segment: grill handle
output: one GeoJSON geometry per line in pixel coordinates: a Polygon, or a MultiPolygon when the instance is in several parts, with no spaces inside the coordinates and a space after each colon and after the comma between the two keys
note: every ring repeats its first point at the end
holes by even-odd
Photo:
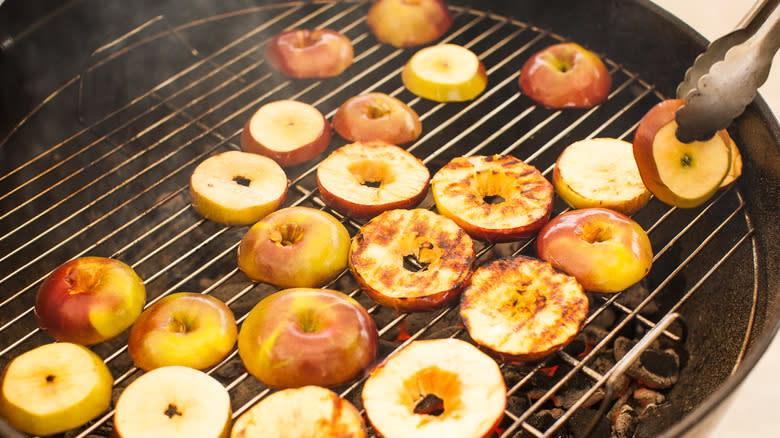
{"type": "Polygon", "coordinates": [[[601,403],[598,411],[595,415],[582,436],[584,438],[588,438],[602,417],[606,414],[607,408],[614,394],[617,379],[625,373],[628,369],[653,342],[675,321],[679,318],[680,314],[675,311],[665,316],[610,369],[607,374],[607,379],[605,383],[605,395],[601,403]]]}

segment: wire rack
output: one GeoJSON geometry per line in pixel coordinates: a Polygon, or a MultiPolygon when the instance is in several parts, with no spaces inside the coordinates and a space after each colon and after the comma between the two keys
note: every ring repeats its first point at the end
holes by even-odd
{"type": "MultiPolygon", "coordinates": [[[[212,295],[226,302],[241,323],[254,304],[277,289],[266,284],[250,282],[236,267],[236,248],[247,227],[227,227],[200,218],[189,205],[188,180],[195,166],[208,156],[236,148],[243,124],[260,105],[282,98],[309,102],[329,118],[348,97],[377,90],[399,98],[417,111],[423,124],[423,136],[406,148],[428,165],[432,174],[456,155],[510,153],[549,175],[560,151],[575,140],[597,137],[629,139],[642,115],[663,97],[651,85],[607,58],[614,85],[607,102],[588,110],[551,110],[534,104],[517,90],[519,66],[535,51],[566,38],[512,19],[475,10],[451,7],[455,23],[441,41],[463,45],[478,54],[490,75],[487,90],[471,102],[445,104],[420,99],[403,88],[399,71],[414,51],[378,44],[366,27],[367,1],[295,2],[245,9],[172,28],[161,16],[98,49],[85,65],[84,71],[53,94],[42,106],[72,95],[73,129],[35,156],[19,161],[0,181],[0,362],[3,366],[16,355],[52,340],[37,328],[32,307],[37,287],[56,266],[78,256],[97,255],[125,260],[144,280],[148,295],[147,306],[172,293],[189,290],[212,295]],[[265,64],[261,50],[272,35],[287,28],[331,28],[348,35],[356,51],[353,65],[337,79],[287,80],[265,64]],[[145,78],[151,52],[163,52],[167,58],[163,80],[145,78]],[[124,101],[117,103],[106,96],[103,78],[115,85],[117,75],[126,80],[124,101]],[[217,38],[209,30],[228,26],[232,31],[217,38]]],[[[530,368],[522,379],[508,388],[509,394],[520,393],[551,359],[569,364],[572,370],[527,409],[519,413],[508,407],[495,435],[507,438],[521,430],[538,437],[549,437],[618,370],[599,373],[588,365],[628,324],[640,324],[648,330],[648,338],[660,335],[680,342],[680,331],[667,328],[684,302],[699,290],[713,286],[707,281],[730,259],[756,264],[754,234],[739,191],[730,187],[700,208],[682,211],[654,200],[633,218],[649,232],[655,253],[653,268],[646,281],[650,294],[639,303],[625,304],[619,295],[590,295],[592,303],[586,326],[608,308],[620,315],[615,326],[587,355],[575,357],[563,350],[530,368]],[[539,430],[526,421],[574,375],[585,375],[590,389],[547,430],[539,430]],[[642,312],[650,302],[662,304],[652,316],[642,312]]],[[[380,359],[416,339],[443,337],[469,338],[457,319],[456,307],[422,314],[403,314],[378,306],[362,294],[348,270],[327,286],[357,298],[375,318],[381,338],[380,359]]],[[[235,349],[224,361],[206,371],[229,389],[236,418],[271,391],[245,372],[235,349]]],[[[315,172],[318,160],[346,142],[337,137],[319,159],[286,169],[291,185],[285,206],[301,205],[324,209],[340,218],[353,235],[361,224],[328,209],[318,195],[315,172]]],[[[105,359],[115,378],[114,401],[123,388],[140,375],[126,352],[126,334],[92,348],[105,359]]],[[[509,244],[478,244],[478,264],[512,254],[534,255],[533,239],[509,244]]],[[[110,434],[113,409],[72,434],[79,437],[110,434]]],[[[360,407],[361,380],[335,390],[360,407]]],[[[420,207],[435,209],[429,194],[420,207]]],[[[567,210],[556,198],[554,215],[567,210]]],[[[755,293],[756,278],[747,278],[755,293]]]]}

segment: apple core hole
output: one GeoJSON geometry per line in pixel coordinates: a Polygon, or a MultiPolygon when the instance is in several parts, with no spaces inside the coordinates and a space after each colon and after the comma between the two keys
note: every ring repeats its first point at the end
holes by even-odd
{"type": "Polygon", "coordinates": [[[55,376],[50,374],[46,376],[46,382],[50,383],[54,381],[55,380],[55,376]]]}
{"type": "Polygon", "coordinates": [[[364,186],[370,187],[373,188],[377,188],[381,187],[382,183],[381,181],[365,181],[361,184],[364,186]]]}
{"type": "Polygon", "coordinates": [[[589,243],[596,243],[608,241],[612,238],[613,234],[612,227],[606,224],[587,222],[582,227],[581,239],[589,243]]]}
{"type": "Polygon", "coordinates": [[[376,188],[380,188],[386,184],[392,183],[394,179],[388,163],[380,160],[364,159],[366,160],[359,160],[350,164],[347,169],[357,183],[365,187],[376,188]]]}
{"type": "Polygon", "coordinates": [[[319,322],[318,324],[317,315],[312,311],[303,311],[298,316],[298,326],[300,330],[304,333],[314,333],[319,332],[321,328],[319,322]]]}
{"type": "Polygon", "coordinates": [[[170,404],[169,403],[164,413],[168,418],[172,418],[175,416],[182,416],[183,414],[178,410],[177,406],[170,404]]]}
{"type": "Polygon", "coordinates": [[[417,272],[424,271],[428,269],[429,263],[425,263],[421,261],[414,254],[410,254],[403,257],[403,267],[408,271],[413,272],[417,272]]]}
{"type": "Polygon", "coordinates": [[[688,153],[684,154],[680,161],[681,161],[682,168],[683,167],[691,167],[693,159],[692,158],[688,153]]]}
{"type": "Polygon", "coordinates": [[[237,176],[233,178],[233,181],[238,184],[244,186],[249,186],[251,182],[251,180],[247,178],[241,176],[237,176]]]}
{"type": "Polygon", "coordinates": [[[496,204],[500,204],[506,201],[502,196],[498,195],[488,195],[483,197],[483,201],[488,204],[494,205],[496,204]]]}
{"type": "Polygon", "coordinates": [[[444,401],[434,394],[427,394],[420,398],[415,404],[413,412],[416,414],[438,416],[444,413],[444,401]]]}
{"type": "Polygon", "coordinates": [[[365,112],[366,117],[370,119],[378,119],[383,117],[387,115],[390,111],[388,107],[381,102],[375,101],[368,105],[365,112]]]}
{"type": "Polygon", "coordinates": [[[289,246],[293,245],[303,237],[303,230],[298,224],[292,223],[286,223],[274,229],[271,233],[270,239],[274,242],[281,246],[289,246]]]}

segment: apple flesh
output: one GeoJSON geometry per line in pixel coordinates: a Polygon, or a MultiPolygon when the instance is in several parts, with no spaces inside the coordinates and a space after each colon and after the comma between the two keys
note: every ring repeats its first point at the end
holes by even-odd
{"type": "Polygon", "coordinates": [[[412,93],[423,98],[439,102],[458,102],[472,100],[484,91],[487,84],[488,77],[483,63],[473,52],[466,48],[455,44],[443,44],[424,48],[415,53],[405,65],[402,71],[402,80],[406,88],[412,93]]]}
{"type": "Polygon", "coordinates": [[[378,41],[389,44],[399,48],[421,45],[431,42],[441,37],[451,26],[453,21],[446,4],[443,0],[377,0],[372,5],[367,14],[367,24],[378,41]]]}
{"type": "Polygon", "coordinates": [[[193,209],[209,220],[229,225],[248,225],[253,224],[266,215],[280,206],[286,198],[288,187],[287,177],[283,169],[272,159],[260,155],[239,151],[229,151],[206,159],[197,166],[190,179],[190,192],[193,209]]]}
{"type": "Polygon", "coordinates": [[[650,271],[653,259],[652,247],[647,234],[640,225],[626,216],[611,210],[599,208],[587,208],[563,213],[547,223],[537,236],[536,249],[539,257],[551,263],[554,267],[575,277],[584,288],[589,291],[612,293],[624,290],[641,280],[650,271]]]}
{"type": "Polygon", "coordinates": [[[108,409],[111,402],[113,377],[102,359],[90,350],[80,345],[65,342],[43,345],[18,356],[9,363],[0,382],[0,414],[13,427],[28,434],[45,436],[64,432],[83,425],[108,409]]]}
{"type": "Polygon", "coordinates": [[[374,368],[364,385],[361,396],[368,419],[379,436],[386,438],[423,438],[432,437],[469,438],[490,436],[503,417],[507,396],[506,386],[497,363],[483,352],[467,342],[456,339],[434,339],[413,342],[374,368]],[[420,402],[435,396],[441,401],[441,412],[437,415],[429,412],[421,406],[420,402]]]}
{"type": "Polygon", "coordinates": [[[422,127],[419,117],[416,112],[403,102],[389,95],[378,92],[373,92],[352,97],[342,104],[333,117],[332,124],[335,131],[344,138],[350,141],[361,141],[366,142],[376,140],[384,141],[391,144],[398,145],[410,142],[418,138],[422,131],[422,127]]]}
{"type": "Polygon", "coordinates": [[[285,75],[294,78],[325,78],[339,75],[352,64],[354,54],[351,42],[346,36],[334,30],[324,29],[311,30],[305,29],[294,29],[281,32],[273,37],[267,44],[265,48],[265,58],[271,66],[285,75]]]}
{"type": "Polygon", "coordinates": [[[128,351],[136,366],[146,371],[164,366],[180,365],[202,370],[218,363],[232,350],[237,338],[237,326],[233,313],[224,302],[211,296],[195,293],[177,293],[165,297],[154,303],[142,313],[131,328],[128,340],[128,351]]]}
{"type": "Polygon", "coordinates": [[[352,404],[329,389],[311,385],[298,388],[283,389],[266,397],[243,414],[235,421],[231,434],[231,438],[272,437],[299,438],[365,438],[367,434],[361,415],[352,404]]]}
{"type": "Polygon", "coordinates": [[[661,102],[653,107],[642,119],[637,128],[633,142],[633,153],[642,179],[649,190],[659,199],[668,204],[683,208],[692,208],[700,205],[709,199],[721,186],[732,166],[731,138],[725,130],[718,131],[710,140],[684,143],[676,137],[677,123],[675,119],[676,111],[685,104],[681,99],[672,99],[661,102]]]}
{"type": "Polygon", "coordinates": [[[285,167],[296,165],[312,159],[324,151],[330,143],[331,135],[331,127],[321,112],[311,105],[293,100],[280,100],[263,105],[252,115],[243,128],[241,139],[241,146],[244,151],[266,156],[277,162],[280,166],[285,167]]]}
{"type": "Polygon", "coordinates": [[[131,326],[143,309],[146,299],[146,293],[144,283],[131,267],[118,260],[100,257],[83,257],[69,261],[55,269],[42,283],[37,293],[34,310],[36,321],[41,329],[57,340],[85,345],[97,344],[117,336],[131,326]]]}
{"type": "Polygon", "coordinates": [[[264,282],[280,287],[320,287],[334,278],[346,268],[350,239],[348,231],[335,217],[321,210],[305,207],[288,207],[273,212],[251,227],[243,237],[238,248],[238,266],[243,273],[253,281],[264,282]]]}
{"type": "Polygon", "coordinates": [[[184,438],[196,437],[211,438],[228,438],[230,431],[232,413],[230,397],[225,387],[217,380],[205,373],[188,367],[178,366],[167,366],[152,370],[142,375],[128,385],[120,395],[116,403],[114,418],[114,430],[118,438],[146,438],[151,437],[184,438]]]}
{"type": "Polygon", "coordinates": [[[429,184],[430,174],[425,164],[411,153],[397,146],[380,141],[360,142],[348,144],[334,151],[320,163],[317,169],[317,182],[322,199],[328,206],[341,213],[359,220],[368,219],[390,209],[411,208],[418,205],[426,196],[429,184]]]}
{"type": "Polygon", "coordinates": [[[248,372],[267,385],[275,388],[298,387],[307,385],[332,386],[346,383],[358,377],[375,359],[378,347],[378,332],[373,319],[357,301],[340,292],[325,289],[293,288],[277,292],[260,301],[250,312],[242,325],[238,338],[238,352],[248,372]]]}
{"type": "Polygon", "coordinates": [[[533,100],[549,108],[587,108],[598,104],[607,99],[612,83],[611,77],[605,65],[598,56],[579,45],[574,43],[560,43],[545,48],[531,56],[522,67],[519,79],[519,85],[523,93],[533,100]]]}

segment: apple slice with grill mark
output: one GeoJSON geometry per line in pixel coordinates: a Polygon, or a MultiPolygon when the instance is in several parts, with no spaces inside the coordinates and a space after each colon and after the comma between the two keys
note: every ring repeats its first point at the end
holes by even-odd
{"type": "Polygon", "coordinates": [[[229,225],[251,225],[282,205],[287,196],[288,182],[284,170],[272,159],[255,154],[238,151],[229,151],[208,158],[198,165],[191,176],[189,189],[193,208],[204,217],[210,220],[229,225]]]}
{"type": "Polygon", "coordinates": [[[465,47],[453,44],[443,44],[424,48],[415,53],[405,65],[402,71],[402,80],[406,88],[415,95],[438,102],[458,102],[472,100],[484,91],[487,84],[488,79],[484,64],[474,53],[465,47]]]}
{"type": "Polygon", "coordinates": [[[60,342],[41,346],[17,356],[7,366],[0,384],[0,415],[8,421],[11,426],[25,433],[44,436],[56,434],[81,426],[108,409],[112,394],[113,377],[102,359],[90,350],[80,345],[66,342],[60,342]]]}
{"type": "Polygon", "coordinates": [[[384,211],[397,208],[413,208],[424,199],[429,186],[430,174],[426,166],[416,157],[400,147],[380,141],[350,143],[334,151],[319,164],[317,171],[317,179],[320,193],[324,202],[336,211],[358,220],[369,219],[384,211]]]}
{"type": "Polygon", "coordinates": [[[365,438],[367,434],[361,415],[353,405],[330,390],[317,386],[309,386],[280,390],[266,397],[243,414],[236,420],[231,433],[231,438],[275,437],[298,438],[322,437],[327,438],[365,438]]]}
{"type": "Polygon", "coordinates": [[[266,156],[274,160],[282,167],[288,167],[308,161],[314,158],[324,151],[330,143],[331,135],[331,126],[319,110],[312,105],[293,100],[280,100],[264,104],[252,115],[243,128],[241,139],[241,146],[244,151],[266,156]]]}
{"type": "Polygon", "coordinates": [[[668,204],[683,208],[697,207],[709,199],[719,188],[731,169],[731,139],[725,130],[719,131],[709,140],[684,143],[676,137],[677,123],[675,119],[676,111],[686,103],[681,99],[670,99],[658,103],[643,117],[637,128],[633,142],[633,153],[642,179],[649,190],[659,199],[668,204]]]}
{"type": "Polygon", "coordinates": [[[517,257],[496,260],[475,270],[463,291],[460,309],[460,314],[472,339],[478,344],[497,355],[501,360],[533,361],[543,358],[563,347],[577,335],[588,313],[588,299],[575,277],[556,271],[550,263],[522,256],[517,257]]]}
{"type": "Polygon", "coordinates": [[[126,387],[120,395],[115,406],[114,429],[119,438],[145,438],[149,437],[188,438],[196,436],[206,438],[227,438],[230,432],[232,411],[230,397],[224,386],[218,381],[204,372],[182,366],[165,366],[150,371],[140,376],[126,387]]]}
{"type": "Polygon", "coordinates": [[[552,184],[534,167],[510,155],[456,157],[438,171],[431,180],[431,190],[439,213],[452,219],[475,239],[493,242],[507,242],[529,237],[537,231],[548,221],[552,211],[553,196],[554,190],[552,184]]]}

